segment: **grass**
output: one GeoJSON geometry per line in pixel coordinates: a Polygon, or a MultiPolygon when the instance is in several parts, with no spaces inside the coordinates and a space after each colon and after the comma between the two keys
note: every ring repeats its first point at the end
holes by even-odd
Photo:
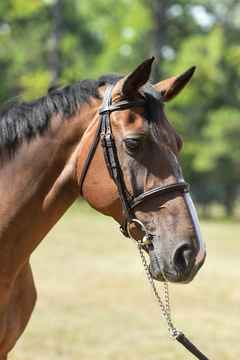
{"type": "MultiPolygon", "coordinates": [[[[177,342],[170,340],[166,324],[146,279],[138,253],[134,244],[119,233],[117,224],[111,219],[94,212],[84,203],[75,203],[32,255],[31,263],[38,292],[38,302],[29,324],[23,335],[9,356],[9,360],[126,360],[190,360],[195,358],[177,342]]],[[[170,285],[170,296],[173,324],[180,329],[212,360],[240,360],[240,289],[239,285],[240,275],[240,224],[236,222],[201,221],[202,230],[207,246],[208,257],[205,264],[193,282],[187,285],[170,285]]],[[[162,284],[158,283],[159,294],[162,294],[162,284]]]]}

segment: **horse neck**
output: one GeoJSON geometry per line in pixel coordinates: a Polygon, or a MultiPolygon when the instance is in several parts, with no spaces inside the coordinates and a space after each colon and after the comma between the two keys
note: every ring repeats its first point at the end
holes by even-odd
{"type": "MultiPolygon", "coordinates": [[[[88,125],[91,121],[91,116],[85,117],[85,111],[81,111],[65,121],[58,116],[54,117],[43,135],[38,134],[29,139],[24,139],[17,149],[12,159],[8,160],[2,158],[2,164],[0,172],[0,213],[1,219],[0,228],[0,265],[3,260],[1,257],[2,252],[6,258],[6,251],[15,256],[20,262],[17,267],[22,266],[39,243],[79,195],[76,174],[76,166],[80,149],[81,139],[88,125]],[[3,253],[1,250],[1,246],[5,246],[3,253]],[[12,247],[17,242],[19,247],[12,247]],[[18,253],[13,254],[14,250],[18,253]]],[[[5,149],[5,158],[7,153],[5,149]]]]}

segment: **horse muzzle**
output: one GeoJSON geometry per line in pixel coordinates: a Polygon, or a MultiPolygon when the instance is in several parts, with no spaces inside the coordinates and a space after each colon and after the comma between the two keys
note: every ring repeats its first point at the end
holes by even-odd
{"type": "Polygon", "coordinates": [[[205,254],[201,257],[201,261],[198,261],[198,257],[199,249],[191,246],[187,243],[183,242],[176,247],[169,255],[163,250],[162,245],[159,239],[153,238],[152,244],[148,245],[148,249],[150,261],[149,269],[152,277],[156,280],[161,281],[166,281],[174,283],[188,283],[192,281],[203,264],[206,256],[206,252],[203,253],[205,254]]]}

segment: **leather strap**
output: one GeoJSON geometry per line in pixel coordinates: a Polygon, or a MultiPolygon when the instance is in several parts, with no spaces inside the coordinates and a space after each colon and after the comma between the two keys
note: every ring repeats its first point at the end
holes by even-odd
{"type": "Polygon", "coordinates": [[[130,201],[131,209],[132,209],[140,203],[151,197],[161,194],[162,195],[170,192],[179,190],[182,191],[188,192],[190,187],[190,186],[188,183],[184,182],[180,182],[156,188],[155,188],[143,193],[144,194],[142,194],[135,198],[132,198],[132,201],[130,201]]]}
{"type": "MultiPolygon", "coordinates": [[[[114,139],[112,132],[110,120],[110,112],[121,108],[118,103],[115,105],[110,106],[112,88],[115,85],[111,85],[107,87],[108,91],[104,98],[103,104],[100,110],[100,118],[102,118],[102,126],[101,141],[105,162],[110,176],[115,182],[117,186],[120,199],[123,207],[124,213],[126,215],[127,221],[131,222],[133,217],[129,203],[124,190],[123,180],[121,176],[120,168],[118,160],[117,152],[114,139]]],[[[127,101],[123,101],[125,107],[126,103],[130,103],[127,101]]]]}
{"type": "Polygon", "coordinates": [[[176,338],[177,341],[181,343],[184,347],[196,357],[200,360],[210,360],[191,342],[183,333],[179,333],[176,338]]]}
{"type": "Polygon", "coordinates": [[[117,103],[112,105],[104,103],[103,102],[101,109],[100,107],[99,113],[102,114],[106,112],[111,112],[113,111],[126,109],[130,107],[137,106],[142,106],[146,107],[147,105],[145,100],[143,99],[136,99],[132,100],[127,100],[121,101],[117,103]]]}
{"type": "Polygon", "coordinates": [[[83,169],[79,183],[79,192],[81,196],[83,195],[82,192],[82,186],[88,169],[95,152],[98,142],[100,132],[101,128],[101,120],[103,119],[100,119],[92,144],[86,161],[83,169]]]}

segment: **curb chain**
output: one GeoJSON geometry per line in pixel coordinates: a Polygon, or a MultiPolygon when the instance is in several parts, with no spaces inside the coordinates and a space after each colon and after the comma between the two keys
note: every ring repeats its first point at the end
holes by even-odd
{"type": "Polygon", "coordinates": [[[172,323],[171,316],[170,307],[169,296],[168,283],[166,280],[164,283],[164,294],[165,306],[163,303],[157,291],[155,284],[151,275],[149,269],[147,262],[143,253],[142,246],[140,240],[137,244],[137,246],[140,256],[146,275],[154,294],[158,304],[162,312],[162,313],[166,320],[168,325],[168,329],[170,332],[170,339],[175,340],[179,333],[182,333],[174,327],[172,323]]]}

